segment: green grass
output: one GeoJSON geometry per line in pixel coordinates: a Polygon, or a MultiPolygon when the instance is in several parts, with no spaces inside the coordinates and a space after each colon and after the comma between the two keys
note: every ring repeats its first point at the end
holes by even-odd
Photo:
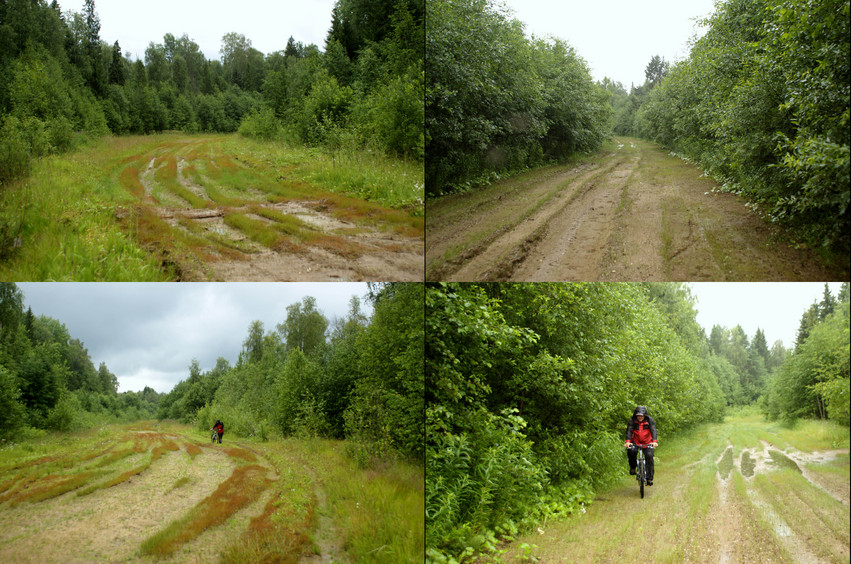
{"type": "Polygon", "coordinates": [[[304,181],[330,191],[348,194],[390,207],[407,209],[422,217],[424,192],[424,169],[422,163],[390,158],[375,152],[343,150],[331,153],[318,149],[278,143],[268,143],[251,139],[232,137],[223,144],[224,152],[257,168],[271,168],[277,170],[280,176],[304,181]]]}

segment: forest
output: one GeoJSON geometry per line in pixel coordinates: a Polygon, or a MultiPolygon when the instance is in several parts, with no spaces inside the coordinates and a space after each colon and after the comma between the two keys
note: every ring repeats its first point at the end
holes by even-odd
{"type": "Polygon", "coordinates": [[[96,370],[83,343],[72,337],[60,321],[22,309],[23,295],[16,285],[4,282],[0,287],[0,436],[11,441],[41,436],[48,430],[73,431],[107,423],[157,418],[179,420],[207,431],[218,418],[225,422],[227,434],[261,440],[283,436],[348,438],[349,452],[363,466],[385,457],[423,460],[423,285],[401,283],[372,286],[370,297],[374,312],[370,318],[362,311],[359,299],[353,296],[348,317],[331,322],[316,307],[315,299],[309,296],[287,308],[286,319],[267,333],[259,320],[251,324],[235,365],[221,357],[211,371],[202,371],[197,360],[188,361],[188,377],[162,395],[147,386],[143,391],[117,393],[118,381],[103,362],[96,370]]]}
{"type": "Polygon", "coordinates": [[[316,308],[315,300],[310,297],[288,307],[286,319],[268,333],[259,321],[251,322],[236,365],[220,358],[212,370],[203,373],[195,360],[189,364],[189,376],[160,399],[157,416],[195,424],[202,431],[209,430],[217,419],[224,421],[228,432],[240,436],[264,439],[271,435],[346,438],[350,443],[351,454],[364,465],[377,458],[396,457],[422,460],[423,430],[423,288],[421,284],[396,283],[374,286],[370,298],[375,312],[371,318],[364,316],[358,298],[352,298],[348,316],[332,323],[316,308]]]}
{"type": "Polygon", "coordinates": [[[129,391],[118,393],[118,379],[103,362],[96,369],[83,342],[73,337],[63,323],[44,315],[34,316],[30,308],[23,309],[24,295],[14,283],[0,283],[0,436],[5,440],[23,439],[40,436],[47,430],[72,431],[106,423],[135,421],[154,417],[161,395],[148,386],[139,392],[129,391]]]}
{"type": "Polygon", "coordinates": [[[426,115],[426,192],[431,197],[483,185],[504,175],[553,160],[562,160],[574,153],[594,151],[610,133],[609,120],[611,109],[605,90],[594,83],[585,61],[564,41],[527,38],[519,21],[512,18],[506,10],[490,0],[455,2],[448,0],[430,0],[427,5],[425,109],[426,115]]]}
{"type": "Polygon", "coordinates": [[[251,39],[234,32],[223,36],[219,60],[208,60],[190,37],[166,34],[160,42],[150,41],[142,61],[125,55],[118,41],[104,42],[94,0],[86,0],[83,13],[63,12],[57,0],[2,0],[0,8],[0,186],[29,173],[34,158],[69,151],[88,140],[106,135],[143,134],[166,130],[194,132],[235,132],[266,139],[278,139],[330,148],[369,149],[421,162],[424,156],[423,113],[423,71],[424,13],[423,0],[337,0],[323,50],[290,37],[280,51],[265,54],[252,47],[251,39]]]}
{"type": "Polygon", "coordinates": [[[443,283],[426,288],[426,558],[436,562],[460,560],[480,551],[493,551],[500,538],[512,537],[547,520],[584,511],[597,492],[618,481],[624,471],[622,447],[626,422],[637,404],[645,405],[657,424],[660,443],[702,424],[722,421],[727,407],[758,405],[768,417],[792,426],[797,418],[827,418],[849,426],[848,282],[835,297],[825,285],[824,298],[803,313],[794,349],[787,349],[780,341],[769,347],[762,329],[750,337],[740,328],[713,327],[708,337],[696,321],[695,302],[687,285],[672,283],[469,284],[443,283]]]}
{"type": "Polygon", "coordinates": [[[647,82],[627,92],[620,83],[607,84],[615,113],[614,133],[649,138],[694,162],[723,185],[722,189],[743,196],[755,210],[775,223],[791,228],[803,243],[848,255],[849,245],[849,167],[849,148],[851,100],[850,17],[848,2],[841,0],[808,1],[802,0],[729,0],[717,3],[715,13],[700,23],[706,33],[693,43],[689,57],[671,64],[655,56],[646,69],[647,82]]]}

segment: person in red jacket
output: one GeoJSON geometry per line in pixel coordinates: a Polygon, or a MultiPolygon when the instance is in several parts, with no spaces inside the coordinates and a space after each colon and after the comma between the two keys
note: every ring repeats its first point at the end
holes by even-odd
{"type": "Polygon", "coordinates": [[[219,420],[217,420],[213,427],[212,426],[211,430],[215,429],[218,435],[218,441],[220,445],[222,441],[223,431],[224,427],[222,422],[219,420]]]}
{"type": "Polygon", "coordinates": [[[644,450],[646,462],[647,485],[652,487],[654,475],[654,449],[658,444],[656,427],[653,418],[648,415],[645,406],[637,406],[628,424],[626,434],[626,445],[630,471],[630,475],[635,475],[636,471],[638,450],[639,446],[649,446],[644,450]]]}

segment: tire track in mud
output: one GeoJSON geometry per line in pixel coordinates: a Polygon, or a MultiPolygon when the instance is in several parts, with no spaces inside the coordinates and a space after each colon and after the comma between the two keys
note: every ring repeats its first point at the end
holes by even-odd
{"type": "MultiPolygon", "coordinates": [[[[809,488],[805,496],[800,480],[780,470],[804,463],[825,463],[847,454],[847,450],[802,452],[789,447],[783,450],[764,441],[742,448],[728,439],[725,444],[691,449],[688,455],[674,454],[667,460],[665,451],[657,452],[657,478],[644,499],[639,499],[633,476],[603,493],[582,514],[543,524],[537,531],[522,535],[502,547],[501,559],[507,562],[527,561],[529,550],[541,562],[605,562],[658,561],[735,563],[740,562],[840,562],[848,559],[847,533],[841,527],[841,507],[847,512],[847,504],[834,494],[835,505],[825,506],[826,500],[805,506],[804,499],[819,500],[809,488]],[[797,507],[801,504],[803,524],[790,517],[789,507],[797,507]],[[779,454],[789,457],[790,461],[785,463],[779,454]]],[[[809,480],[809,485],[822,489],[815,480],[809,480]]]]}
{"type": "Polygon", "coordinates": [[[593,179],[579,190],[578,197],[563,209],[544,226],[542,234],[534,246],[517,265],[509,278],[514,281],[539,281],[558,280],[571,281],[598,280],[605,277],[603,270],[604,258],[611,245],[610,240],[616,226],[615,222],[622,194],[641,159],[640,154],[623,161],[618,161],[602,175],[593,179]]]}
{"type": "Polygon", "coordinates": [[[404,217],[407,212],[387,209],[369,202],[319,189],[279,172],[237,160],[223,153],[215,139],[188,139],[166,143],[125,159],[125,168],[118,175],[123,186],[139,200],[133,208],[117,210],[116,215],[128,231],[181,280],[304,281],[370,280],[407,281],[423,280],[423,230],[404,217]]]}
{"type": "Polygon", "coordinates": [[[584,166],[573,169],[552,179],[547,184],[557,186],[557,192],[549,196],[539,209],[535,211],[512,229],[506,229],[499,233],[483,248],[453,274],[448,278],[452,280],[472,281],[481,279],[502,281],[511,279],[519,264],[523,262],[532,247],[536,246],[545,235],[549,226],[555,221],[562,221],[561,214],[575,202],[586,202],[589,198],[588,193],[593,191],[599,179],[611,172],[621,163],[618,159],[602,167],[592,166],[588,171],[584,166]]]}

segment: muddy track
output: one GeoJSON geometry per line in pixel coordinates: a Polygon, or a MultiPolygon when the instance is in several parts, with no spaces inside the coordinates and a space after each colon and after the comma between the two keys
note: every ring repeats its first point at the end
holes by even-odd
{"type": "Polygon", "coordinates": [[[740,281],[755,280],[823,280],[847,276],[847,267],[830,267],[810,249],[795,248],[781,231],[761,219],[736,196],[714,192],[718,185],[691,165],[644,141],[620,138],[614,150],[590,157],[581,166],[551,167],[500,182],[477,192],[443,198],[429,203],[426,218],[426,276],[428,280],[489,281],[653,281],[676,280],[740,281]]]}
{"type": "Polygon", "coordinates": [[[381,206],[314,187],[264,163],[227,155],[218,139],[189,139],[170,142],[126,158],[118,174],[121,185],[138,201],[135,205],[115,210],[121,226],[180,280],[254,281],[422,280],[423,258],[422,219],[411,218],[406,211],[385,209],[381,206]]]}

